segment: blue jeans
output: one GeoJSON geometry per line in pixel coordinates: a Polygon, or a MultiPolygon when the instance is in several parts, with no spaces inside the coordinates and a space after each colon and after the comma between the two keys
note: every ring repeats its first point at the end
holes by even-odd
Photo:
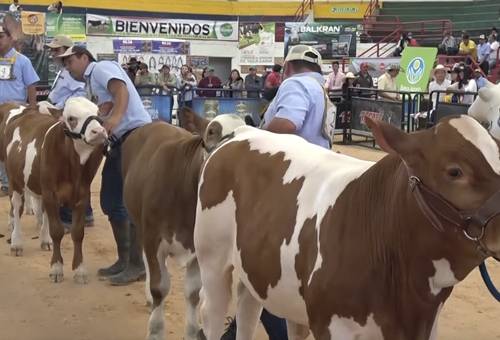
{"type": "Polygon", "coordinates": [[[0,179],[1,187],[3,187],[8,188],[9,186],[8,178],[7,175],[4,162],[0,162],[0,179]]]}
{"type": "MultiPolygon", "coordinates": [[[[59,211],[61,222],[67,224],[71,224],[72,222],[72,210],[66,206],[62,206],[59,211]]],[[[90,199],[85,213],[85,221],[88,222],[88,221],[93,219],[93,211],[91,206],[90,199]]]]}
{"type": "Polygon", "coordinates": [[[122,222],[128,219],[128,214],[124,205],[123,198],[123,182],[121,168],[121,144],[112,148],[107,155],[102,172],[102,177],[100,197],[101,208],[110,222],[122,222]]]}
{"type": "Polygon", "coordinates": [[[287,333],[287,329],[286,320],[273,315],[265,309],[263,309],[260,319],[269,337],[269,340],[288,340],[287,333]]]}

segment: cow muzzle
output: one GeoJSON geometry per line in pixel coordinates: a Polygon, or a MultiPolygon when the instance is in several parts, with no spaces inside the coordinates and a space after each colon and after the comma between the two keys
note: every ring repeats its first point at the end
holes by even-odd
{"type": "Polygon", "coordinates": [[[451,203],[428,187],[416,176],[409,176],[409,185],[420,209],[436,230],[444,232],[443,221],[453,225],[462,232],[467,239],[476,243],[478,250],[486,256],[498,257],[498,254],[488,249],[484,242],[487,227],[491,220],[500,214],[500,190],[492,195],[482,206],[475,210],[471,211],[467,211],[458,209],[451,203]]]}
{"type": "Polygon", "coordinates": [[[69,129],[64,124],[64,131],[65,135],[75,140],[82,140],[87,144],[96,145],[95,140],[100,140],[99,136],[104,133],[102,143],[106,142],[107,136],[103,127],[102,126],[103,122],[101,118],[93,115],[88,117],[84,122],[79,132],[74,132],[69,129]],[[97,131],[97,129],[91,130],[92,134],[97,137],[86,139],[87,130],[89,126],[92,121],[96,121],[103,130],[97,131]]]}

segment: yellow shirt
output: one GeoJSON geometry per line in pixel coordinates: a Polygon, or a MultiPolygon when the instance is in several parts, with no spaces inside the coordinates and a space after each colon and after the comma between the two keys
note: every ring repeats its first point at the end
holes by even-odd
{"type": "Polygon", "coordinates": [[[476,62],[477,58],[477,48],[475,42],[471,40],[470,39],[467,45],[465,45],[463,41],[460,43],[459,48],[460,54],[466,55],[470,55],[476,62]]]}

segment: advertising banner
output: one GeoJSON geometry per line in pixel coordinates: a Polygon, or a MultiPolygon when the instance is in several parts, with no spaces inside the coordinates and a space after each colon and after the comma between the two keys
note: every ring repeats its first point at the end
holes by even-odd
{"type": "Polygon", "coordinates": [[[292,46],[300,44],[311,46],[319,51],[323,59],[335,59],[345,57],[355,57],[357,40],[358,24],[352,23],[328,22],[317,22],[299,23],[285,23],[285,56],[288,52],[288,49],[292,46]]]}
{"type": "Polygon", "coordinates": [[[102,35],[128,37],[143,37],[173,39],[210,40],[215,40],[238,41],[238,25],[237,21],[219,21],[197,20],[175,19],[143,18],[107,16],[87,14],[87,18],[86,27],[88,35],[102,35]]]}
{"type": "Polygon", "coordinates": [[[265,65],[274,64],[275,25],[275,23],[240,23],[239,30],[240,37],[239,41],[240,57],[240,65],[265,65]]]}
{"type": "Polygon", "coordinates": [[[73,40],[77,42],[81,42],[86,40],[85,18],[85,14],[67,14],[65,13],[61,14],[51,13],[46,14],[46,33],[47,37],[53,37],[57,35],[62,34],[70,36],[73,40]]]}
{"type": "Polygon", "coordinates": [[[189,54],[189,42],[167,41],[150,40],[130,39],[113,39],[113,49],[115,53],[152,53],[173,54],[177,54],[184,55],[189,54]]]}
{"type": "Polygon", "coordinates": [[[428,82],[433,68],[437,53],[437,48],[417,47],[408,47],[403,50],[403,53],[401,59],[401,71],[396,80],[399,90],[405,92],[423,92],[427,91],[428,82]]]}
{"type": "Polygon", "coordinates": [[[226,114],[230,113],[239,115],[243,120],[246,115],[251,116],[255,124],[260,124],[260,114],[263,110],[266,104],[265,100],[242,98],[214,98],[194,97],[192,103],[194,111],[199,115],[210,120],[216,116],[222,114],[226,114]]]}
{"type": "Polygon", "coordinates": [[[315,19],[363,19],[365,13],[369,5],[369,1],[367,2],[340,2],[337,1],[333,2],[314,2],[313,9],[315,19]]]}
{"type": "Polygon", "coordinates": [[[393,125],[398,128],[401,128],[402,119],[402,104],[399,102],[395,102],[366,98],[352,97],[352,104],[351,113],[352,111],[351,126],[354,133],[368,136],[372,136],[372,134],[365,122],[365,117],[369,116],[371,119],[380,120],[393,125]]]}
{"type": "Polygon", "coordinates": [[[22,30],[24,34],[29,35],[40,35],[45,34],[45,13],[36,12],[22,11],[21,14],[21,18],[22,30]]]}
{"type": "Polygon", "coordinates": [[[127,63],[131,57],[135,57],[139,61],[144,63],[148,65],[149,71],[153,73],[157,73],[162,66],[165,65],[169,66],[172,72],[179,76],[180,74],[180,70],[183,64],[186,64],[186,55],[170,55],[166,54],[144,53],[118,53],[118,63],[123,64],[127,63]]]}

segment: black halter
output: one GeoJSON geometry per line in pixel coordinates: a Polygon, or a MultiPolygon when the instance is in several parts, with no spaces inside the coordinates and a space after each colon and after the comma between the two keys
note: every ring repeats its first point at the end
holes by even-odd
{"type": "Polygon", "coordinates": [[[73,139],[78,140],[76,139],[81,139],[85,142],[86,142],[84,138],[86,130],[88,126],[92,120],[96,120],[99,124],[103,125],[103,120],[99,117],[96,115],[92,115],[87,118],[83,124],[81,129],[79,133],[73,132],[69,130],[65,124],[64,125],[64,131],[65,135],[73,139]]]}

